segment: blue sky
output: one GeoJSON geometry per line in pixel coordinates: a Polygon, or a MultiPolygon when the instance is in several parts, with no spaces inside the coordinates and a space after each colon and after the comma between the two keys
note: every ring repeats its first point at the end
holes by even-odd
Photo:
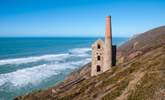
{"type": "Polygon", "coordinates": [[[93,37],[104,36],[105,30],[105,17],[111,14],[112,18],[113,37],[129,37],[135,34],[144,32],[150,29],[164,25],[165,25],[165,0],[0,0],[0,37],[59,37],[93,37]]]}

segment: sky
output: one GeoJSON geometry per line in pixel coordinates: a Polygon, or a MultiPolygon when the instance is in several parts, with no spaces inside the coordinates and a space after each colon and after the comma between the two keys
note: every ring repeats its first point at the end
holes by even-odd
{"type": "Polygon", "coordinates": [[[113,37],[130,37],[137,34],[142,33],[151,29],[154,28],[165,25],[165,0],[0,0],[0,37],[97,37],[104,36],[105,30],[105,20],[106,16],[110,15],[112,19],[112,27],[113,37]]]}

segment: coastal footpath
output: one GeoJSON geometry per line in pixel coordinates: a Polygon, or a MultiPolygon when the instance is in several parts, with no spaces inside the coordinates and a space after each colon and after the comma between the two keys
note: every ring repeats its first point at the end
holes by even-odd
{"type": "Polygon", "coordinates": [[[41,90],[27,94],[27,95],[16,97],[15,100],[164,100],[165,96],[165,25],[160,27],[156,28],[140,34],[134,37],[119,47],[117,49],[117,62],[116,66],[113,66],[112,69],[105,72],[96,76],[90,77],[91,67],[91,63],[81,67],[81,68],[72,72],[64,81],[57,85],[51,88],[45,90],[41,90]]]}

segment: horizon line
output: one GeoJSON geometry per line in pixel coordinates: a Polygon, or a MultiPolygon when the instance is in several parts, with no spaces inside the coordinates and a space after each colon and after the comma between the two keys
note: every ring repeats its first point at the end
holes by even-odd
{"type": "MultiPolygon", "coordinates": [[[[104,38],[104,36],[0,36],[0,38],[104,38]]],[[[114,36],[111,38],[130,38],[131,36],[130,37],[122,36],[114,36]]]]}

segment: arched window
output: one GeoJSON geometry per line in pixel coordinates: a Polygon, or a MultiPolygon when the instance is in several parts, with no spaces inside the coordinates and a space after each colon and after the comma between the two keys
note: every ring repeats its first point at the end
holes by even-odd
{"type": "Polygon", "coordinates": [[[98,44],[97,47],[99,50],[101,48],[100,44],[98,44]]]}
{"type": "Polygon", "coordinates": [[[97,72],[100,72],[101,70],[101,69],[100,65],[97,65],[97,72]]]}
{"type": "Polygon", "coordinates": [[[97,56],[97,60],[100,60],[102,58],[99,56],[97,56]]]}

